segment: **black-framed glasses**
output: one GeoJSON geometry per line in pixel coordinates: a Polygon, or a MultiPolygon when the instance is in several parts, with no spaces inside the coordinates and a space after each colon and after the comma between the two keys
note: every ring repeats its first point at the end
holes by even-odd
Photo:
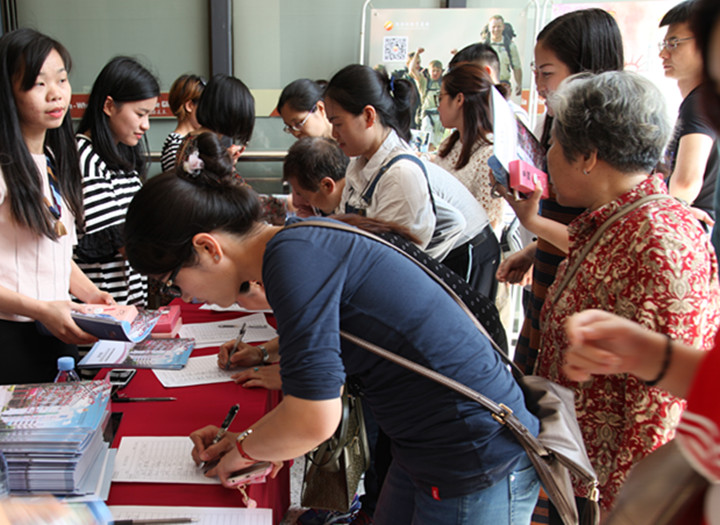
{"type": "Polygon", "coordinates": [[[307,121],[311,115],[315,112],[317,108],[317,104],[315,104],[308,113],[301,121],[296,124],[291,126],[287,125],[284,126],[283,131],[287,133],[292,134],[294,130],[296,132],[300,132],[307,121]]]}
{"type": "Polygon", "coordinates": [[[664,40],[658,43],[659,52],[661,52],[665,49],[670,52],[676,49],[681,42],[688,41],[694,39],[694,37],[678,38],[673,38],[666,40],[664,40]]]}
{"type": "Polygon", "coordinates": [[[166,281],[160,283],[159,291],[161,295],[169,296],[174,298],[178,298],[182,297],[182,292],[179,286],[173,283],[182,267],[182,265],[178,265],[172,272],[169,277],[166,281]]]}

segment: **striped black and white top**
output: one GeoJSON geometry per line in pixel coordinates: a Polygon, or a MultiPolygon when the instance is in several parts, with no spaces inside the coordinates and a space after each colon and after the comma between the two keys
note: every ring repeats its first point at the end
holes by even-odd
{"type": "Polygon", "coordinates": [[[171,132],[165,140],[162,149],[161,160],[161,164],[163,172],[169,171],[173,170],[176,164],[176,160],[177,154],[183,142],[184,136],[174,132],[171,132]]]}
{"type": "Polygon", "coordinates": [[[142,185],[137,171],[127,172],[111,170],[94,150],[91,138],[78,133],[77,138],[83,182],[85,217],[85,233],[80,235],[78,245],[75,250],[75,259],[78,265],[101,290],[109,292],[119,304],[132,304],[144,307],[147,301],[147,279],[132,269],[119,250],[123,247],[123,229],[126,212],[132,198],[142,185]]]}

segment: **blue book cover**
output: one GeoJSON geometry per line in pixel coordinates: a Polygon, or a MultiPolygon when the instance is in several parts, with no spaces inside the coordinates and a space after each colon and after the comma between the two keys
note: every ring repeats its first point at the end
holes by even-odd
{"type": "Polygon", "coordinates": [[[150,338],[138,343],[101,340],[96,343],[82,360],[78,364],[78,368],[98,368],[103,367],[120,368],[180,369],[185,366],[195,345],[195,340],[187,338],[176,338],[160,339],[150,338]]]}

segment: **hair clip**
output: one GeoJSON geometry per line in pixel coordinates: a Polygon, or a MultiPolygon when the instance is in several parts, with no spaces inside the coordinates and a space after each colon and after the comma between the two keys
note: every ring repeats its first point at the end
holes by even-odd
{"type": "Polygon", "coordinates": [[[390,90],[390,94],[393,95],[394,93],[394,79],[392,76],[390,79],[390,85],[389,83],[390,90]]]}
{"type": "Polygon", "coordinates": [[[197,150],[193,150],[183,162],[183,170],[189,175],[196,177],[200,175],[204,167],[204,161],[200,158],[197,150]]]}

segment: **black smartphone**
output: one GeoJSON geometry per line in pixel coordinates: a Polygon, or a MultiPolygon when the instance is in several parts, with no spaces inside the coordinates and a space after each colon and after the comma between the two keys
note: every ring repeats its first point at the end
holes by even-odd
{"type": "Polygon", "coordinates": [[[137,371],[134,369],[112,369],[108,375],[109,379],[114,391],[115,391],[124,387],[128,384],[137,371]]]}

